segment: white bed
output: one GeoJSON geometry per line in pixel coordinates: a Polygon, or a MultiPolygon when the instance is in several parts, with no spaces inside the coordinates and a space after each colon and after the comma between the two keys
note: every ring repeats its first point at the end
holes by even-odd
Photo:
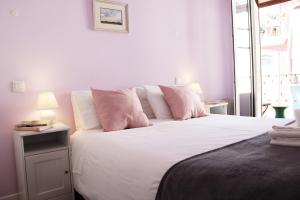
{"type": "Polygon", "coordinates": [[[75,189],[86,198],[90,200],[154,200],[161,179],[168,169],[173,165],[180,161],[192,156],[225,146],[243,140],[251,138],[264,133],[271,129],[272,125],[283,125],[291,121],[286,119],[263,119],[232,116],[212,115],[211,116],[183,121],[162,120],[164,121],[154,120],[152,126],[145,128],[131,129],[113,132],[109,133],[105,133],[100,130],[82,131],[77,131],[72,137],[72,154],[74,181],[75,189]]]}

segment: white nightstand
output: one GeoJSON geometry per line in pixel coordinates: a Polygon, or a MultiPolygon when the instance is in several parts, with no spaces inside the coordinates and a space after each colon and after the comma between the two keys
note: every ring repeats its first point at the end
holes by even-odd
{"type": "Polygon", "coordinates": [[[70,200],[74,199],[71,168],[70,155],[70,144],[69,127],[61,123],[57,123],[50,129],[41,132],[19,131],[15,131],[14,136],[15,151],[17,172],[18,177],[19,199],[22,200],[70,200]]]}
{"type": "Polygon", "coordinates": [[[206,112],[209,114],[219,114],[226,115],[228,114],[228,110],[227,108],[228,104],[229,103],[223,100],[212,100],[210,101],[204,101],[206,112]]]}

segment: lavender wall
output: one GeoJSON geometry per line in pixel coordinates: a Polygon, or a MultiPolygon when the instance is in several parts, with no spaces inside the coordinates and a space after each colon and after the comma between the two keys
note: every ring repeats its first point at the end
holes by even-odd
{"type": "Polygon", "coordinates": [[[205,92],[206,97],[215,99],[227,97],[231,99],[233,98],[233,77],[234,73],[232,32],[231,29],[232,26],[231,21],[231,0],[189,0],[189,10],[188,14],[189,18],[188,23],[190,28],[189,33],[189,40],[191,45],[190,53],[191,51],[191,66],[193,66],[195,71],[197,71],[198,79],[205,92]]]}
{"type": "Polygon", "coordinates": [[[112,89],[129,87],[144,84],[173,83],[175,77],[182,77],[191,76],[191,79],[200,80],[207,97],[216,98],[222,98],[231,97],[232,67],[232,58],[230,16],[230,0],[142,0],[123,0],[129,3],[130,34],[92,31],[92,0],[53,0],[49,1],[29,0],[1,0],[0,5],[0,95],[0,196],[17,192],[13,151],[12,128],[16,122],[26,119],[33,119],[38,116],[34,108],[38,91],[50,90],[55,91],[60,107],[57,111],[58,119],[72,126],[73,122],[69,94],[71,90],[86,89],[92,87],[112,89]],[[28,91],[23,94],[11,93],[9,83],[13,80],[26,80],[28,91]],[[19,17],[9,16],[10,9],[18,9],[19,17]]]}

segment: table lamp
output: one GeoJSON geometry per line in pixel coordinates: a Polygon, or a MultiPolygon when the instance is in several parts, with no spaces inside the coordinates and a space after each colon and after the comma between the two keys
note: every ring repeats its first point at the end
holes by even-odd
{"type": "Polygon", "coordinates": [[[201,87],[199,83],[195,82],[191,83],[188,85],[189,88],[199,95],[202,96],[203,92],[201,87]]]}
{"type": "Polygon", "coordinates": [[[40,117],[41,121],[42,121],[48,124],[48,125],[52,125],[54,123],[55,119],[55,114],[54,109],[58,108],[58,104],[56,100],[55,96],[53,92],[43,92],[39,94],[37,104],[37,108],[40,112],[40,117]]]}

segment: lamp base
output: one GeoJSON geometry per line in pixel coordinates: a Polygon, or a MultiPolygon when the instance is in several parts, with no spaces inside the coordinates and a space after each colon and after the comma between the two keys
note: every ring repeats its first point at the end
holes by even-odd
{"type": "Polygon", "coordinates": [[[55,118],[56,120],[55,114],[53,110],[41,110],[40,113],[40,119],[42,122],[47,124],[48,125],[53,125],[55,122],[55,118]]]}

